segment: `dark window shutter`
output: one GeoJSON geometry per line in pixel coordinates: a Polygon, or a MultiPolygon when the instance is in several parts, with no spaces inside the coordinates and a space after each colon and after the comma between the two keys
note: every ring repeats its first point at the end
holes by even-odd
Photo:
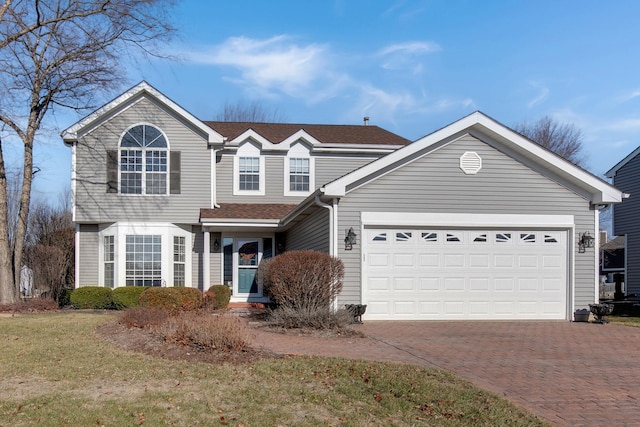
{"type": "Polygon", "coordinates": [[[181,194],[181,179],[180,175],[181,171],[181,152],[177,151],[170,151],[170,174],[169,178],[170,182],[170,194],[181,194]]]}
{"type": "Polygon", "coordinates": [[[106,191],[108,193],[118,193],[118,150],[107,150],[106,178],[106,182],[107,186],[106,191]]]}

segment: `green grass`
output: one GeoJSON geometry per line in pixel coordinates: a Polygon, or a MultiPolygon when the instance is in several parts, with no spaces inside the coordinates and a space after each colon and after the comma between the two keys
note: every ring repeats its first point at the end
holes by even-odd
{"type": "Polygon", "coordinates": [[[248,365],[216,365],[164,360],[123,350],[101,339],[94,331],[97,325],[113,319],[111,314],[74,312],[40,315],[23,315],[0,319],[0,426],[63,426],[200,425],[271,426],[276,425],[317,426],[410,426],[541,426],[547,424],[493,394],[481,390],[451,373],[405,365],[328,358],[302,357],[264,360],[248,365]]]}
{"type": "Polygon", "coordinates": [[[606,316],[606,320],[607,320],[611,323],[626,325],[627,326],[640,327],[640,317],[617,316],[606,316]]]}

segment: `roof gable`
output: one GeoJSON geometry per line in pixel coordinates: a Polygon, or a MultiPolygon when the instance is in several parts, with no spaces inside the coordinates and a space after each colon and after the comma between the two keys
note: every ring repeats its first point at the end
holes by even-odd
{"type": "Polygon", "coordinates": [[[203,132],[207,137],[209,143],[223,143],[223,137],[213,129],[208,126],[146,82],[144,80],[130,89],[69,127],[60,134],[66,144],[70,144],[76,141],[81,136],[87,133],[100,124],[100,119],[119,109],[125,108],[129,105],[133,105],[144,97],[148,97],[162,104],[170,110],[203,132]]]}
{"type": "Polygon", "coordinates": [[[640,154],[640,146],[637,148],[624,158],[608,171],[604,174],[609,178],[613,178],[619,170],[625,166],[637,156],[640,154]]]}
{"type": "Polygon", "coordinates": [[[377,178],[380,172],[400,166],[421,152],[430,148],[435,148],[459,135],[476,131],[489,136],[515,152],[540,165],[554,175],[561,177],[591,195],[590,200],[592,204],[603,204],[616,203],[622,201],[623,193],[611,185],[561,157],[537,144],[480,112],[475,112],[414,142],[325,185],[320,190],[328,197],[343,197],[354,184],[361,185],[377,178]]]}

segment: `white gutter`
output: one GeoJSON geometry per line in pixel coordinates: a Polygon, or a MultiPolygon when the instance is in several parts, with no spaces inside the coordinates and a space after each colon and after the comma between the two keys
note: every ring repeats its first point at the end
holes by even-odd
{"type": "Polygon", "coordinates": [[[216,150],[212,146],[211,151],[211,169],[210,167],[211,173],[210,182],[211,188],[211,192],[210,196],[211,200],[210,208],[218,208],[220,207],[217,203],[216,175],[216,150]]]}
{"type": "MultiPolygon", "coordinates": [[[[217,183],[216,162],[217,158],[216,157],[216,149],[212,145],[211,150],[211,169],[210,167],[211,173],[211,177],[210,181],[211,187],[211,208],[221,208],[217,203],[217,183]]],[[[221,149],[224,149],[227,141],[227,137],[223,137],[223,144],[221,149]]]]}
{"type": "Polygon", "coordinates": [[[76,200],[77,178],[76,173],[77,151],[77,141],[72,144],[71,149],[71,199],[72,221],[75,222],[76,220],[76,200]]]}
{"type": "Polygon", "coordinates": [[[334,249],[335,245],[334,244],[335,237],[334,228],[334,223],[333,206],[325,203],[321,201],[319,195],[315,195],[315,201],[316,205],[325,208],[329,210],[329,218],[330,222],[329,227],[330,233],[329,237],[330,241],[329,248],[329,252],[331,256],[336,256],[336,252],[334,249]]]}
{"type": "MultiPolygon", "coordinates": [[[[337,214],[337,199],[334,198],[332,201],[332,205],[325,203],[321,201],[319,195],[315,195],[315,201],[316,205],[325,208],[329,210],[329,218],[330,222],[329,227],[330,232],[329,237],[329,254],[334,257],[336,257],[338,252],[337,247],[337,214]]],[[[332,302],[332,307],[334,312],[338,310],[337,297],[332,302]]]]}

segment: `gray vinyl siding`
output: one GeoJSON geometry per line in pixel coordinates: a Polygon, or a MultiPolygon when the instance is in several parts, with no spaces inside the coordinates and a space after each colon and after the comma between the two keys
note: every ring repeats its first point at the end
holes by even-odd
{"type": "MultiPolygon", "coordinates": [[[[284,166],[286,158],[285,154],[275,154],[269,153],[265,154],[265,195],[233,195],[234,180],[233,171],[233,158],[236,153],[223,153],[216,165],[217,203],[288,203],[293,204],[301,202],[307,196],[285,196],[284,166]]],[[[315,157],[315,189],[372,161],[377,157],[356,155],[345,155],[340,157],[319,155],[315,157]]]]}
{"type": "Polygon", "coordinates": [[[220,233],[211,233],[210,250],[210,282],[206,289],[213,285],[223,284],[222,273],[222,264],[223,248],[222,241],[220,233]],[[214,249],[214,243],[217,238],[220,245],[220,249],[216,252],[214,249]]]}
{"type": "Polygon", "coordinates": [[[112,114],[97,127],[79,140],[76,149],[76,202],[76,222],[155,221],[198,224],[200,207],[210,207],[211,180],[210,169],[210,155],[205,137],[193,127],[165,108],[147,98],[143,98],[136,104],[112,114]],[[170,151],[180,151],[181,162],[180,194],[156,195],[140,195],[107,193],[106,183],[107,177],[106,162],[107,150],[117,150],[121,135],[134,124],[150,124],[162,130],[167,138],[170,151]]]}
{"type": "MultiPolygon", "coordinates": [[[[587,200],[492,147],[471,136],[467,136],[382,176],[350,192],[340,202],[339,208],[338,241],[343,241],[345,229],[352,227],[356,230],[361,230],[360,212],[409,212],[450,213],[574,215],[576,235],[587,230],[594,234],[595,216],[587,200]],[[466,151],[476,151],[482,159],[482,170],[476,175],[466,175],[459,169],[459,158],[466,151]]],[[[576,308],[585,307],[595,300],[595,249],[587,249],[586,253],[575,253],[575,294],[576,308]]],[[[361,235],[351,251],[345,251],[343,246],[339,244],[339,255],[345,264],[345,284],[339,299],[340,304],[361,303],[361,235]]],[[[577,236],[572,244],[577,248],[577,236]]],[[[499,147],[498,143],[492,142],[493,147],[499,147]]]]}
{"type": "Polygon", "coordinates": [[[202,290],[203,288],[203,268],[204,264],[203,259],[204,256],[203,251],[204,251],[203,240],[204,235],[200,227],[193,227],[194,234],[193,235],[193,243],[191,269],[192,267],[192,286],[202,290]]]}
{"type": "Polygon", "coordinates": [[[314,250],[328,253],[330,249],[329,234],[330,226],[329,215],[329,210],[321,207],[315,207],[310,211],[310,215],[306,216],[303,220],[295,224],[292,228],[287,231],[285,239],[286,250],[314,250]]]}
{"type": "Polygon", "coordinates": [[[613,206],[613,233],[616,235],[626,235],[626,255],[627,259],[625,281],[628,293],[640,294],[640,223],[638,216],[640,213],[640,155],[634,158],[617,171],[612,184],[623,192],[630,194],[629,199],[625,199],[620,203],[613,206]]]}
{"type": "Polygon", "coordinates": [[[222,242],[220,233],[210,233],[210,253],[207,255],[204,254],[204,234],[200,227],[193,227],[194,231],[193,237],[192,270],[192,287],[196,287],[201,290],[206,291],[212,285],[221,284],[222,248],[222,242]],[[204,277],[203,272],[205,255],[209,257],[210,275],[210,283],[204,283],[204,277]],[[217,238],[220,244],[220,248],[218,252],[214,252],[214,243],[217,238]]]}
{"type": "Polygon", "coordinates": [[[99,253],[99,240],[98,225],[88,224],[81,224],[78,231],[79,235],[79,246],[76,250],[78,254],[79,270],[78,284],[80,287],[85,286],[103,286],[99,281],[99,270],[100,266],[99,253]]]}

